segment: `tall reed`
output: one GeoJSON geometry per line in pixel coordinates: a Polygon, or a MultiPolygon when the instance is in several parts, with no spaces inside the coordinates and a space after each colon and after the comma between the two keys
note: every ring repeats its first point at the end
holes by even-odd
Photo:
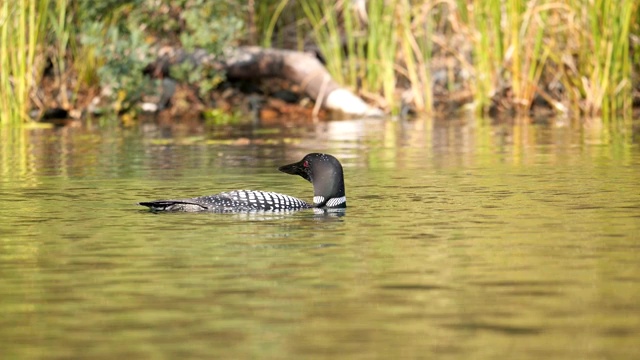
{"type": "Polygon", "coordinates": [[[249,19],[248,24],[250,38],[253,27],[261,37],[256,41],[266,48],[275,47],[294,48],[299,50],[303,50],[306,44],[309,25],[305,21],[305,15],[301,8],[297,5],[297,1],[291,0],[263,0],[259,1],[255,1],[253,23],[249,19]]]}
{"type": "Polygon", "coordinates": [[[591,1],[583,0],[578,2],[580,7],[575,10],[585,27],[581,35],[582,41],[578,60],[584,102],[583,111],[589,115],[602,114],[605,119],[621,111],[630,113],[631,107],[631,59],[629,51],[630,45],[629,41],[632,18],[638,9],[638,1],[632,0],[599,0],[591,1]]]}
{"type": "MultiPolygon", "coordinates": [[[[432,6],[416,6],[415,2],[408,0],[371,0],[366,2],[366,9],[360,6],[364,2],[343,0],[339,1],[329,0],[301,0],[300,5],[313,28],[315,39],[327,62],[327,68],[337,81],[358,91],[366,97],[377,101],[379,105],[395,113],[400,107],[398,84],[401,79],[407,79],[410,97],[418,111],[430,111],[432,101],[431,78],[429,74],[431,50],[431,21],[429,11],[432,6]]],[[[424,3],[434,4],[438,2],[425,1],[424,3]]]]}
{"type": "MultiPolygon", "coordinates": [[[[467,19],[469,28],[467,35],[472,41],[473,47],[473,68],[475,76],[475,81],[471,82],[471,86],[477,108],[481,110],[488,109],[492,98],[495,95],[499,77],[502,59],[504,55],[503,38],[501,27],[501,12],[500,8],[501,4],[500,0],[474,0],[473,5],[474,11],[469,12],[467,16],[461,16],[462,19],[467,19]]],[[[458,8],[466,8],[466,2],[463,0],[458,2],[458,8]]]]}
{"type": "Polygon", "coordinates": [[[517,109],[522,113],[528,113],[537,91],[542,87],[539,82],[547,61],[549,50],[543,43],[545,33],[548,8],[541,6],[540,1],[531,1],[524,3],[520,0],[508,0],[507,8],[510,25],[510,46],[513,50],[513,57],[509,63],[512,77],[513,101],[517,109]]]}
{"type": "Polygon", "coordinates": [[[54,45],[50,47],[51,51],[51,59],[54,69],[56,83],[56,87],[59,91],[60,106],[64,108],[69,108],[70,101],[67,90],[67,85],[69,81],[68,76],[67,60],[68,50],[71,38],[75,35],[70,25],[68,12],[69,6],[69,0],[55,0],[55,3],[51,5],[48,12],[49,24],[52,36],[51,43],[54,45]]]}
{"type": "Polygon", "coordinates": [[[43,31],[46,23],[48,0],[17,0],[13,1],[3,1],[0,7],[0,123],[5,124],[9,123],[16,124],[27,120],[31,94],[41,73],[41,69],[43,65],[42,46],[43,31]]]}
{"type": "Polygon", "coordinates": [[[337,2],[325,0],[318,1],[314,0],[301,0],[300,4],[307,18],[313,27],[313,32],[317,41],[318,45],[327,61],[327,69],[339,83],[345,83],[343,68],[346,58],[342,48],[342,38],[338,14],[341,8],[337,7],[344,2],[337,2]]]}
{"type": "MultiPolygon", "coordinates": [[[[437,6],[437,2],[425,1],[422,6],[412,6],[409,0],[403,0],[398,8],[401,58],[404,64],[406,76],[410,84],[410,99],[413,103],[417,111],[431,113],[433,109],[433,94],[430,64],[432,53],[432,41],[434,24],[435,20],[432,13],[433,8],[437,6]]],[[[406,102],[407,98],[402,100],[406,102]]]]}
{"type": "Polygon", "coordinates": [[[366,72],[365,81],[363,82],[364,88],[377,93],[382,93],[387,103],[387,107],[391,110],[395,110],[396,63],[397,56],[398,36],[396,29],[395,15],[399,10],[395,7],[399,4],[397,0],[374,0],[368,2],[368,17],[369,21],[367,29],[366,46],[366,72]]]}
{"type": "Polygon", "coordinates": [[[528,112],[536,93],[540,88],[539,83],[548,58],[549,48],[544,45],[546,21],[548,8],[536,0],[525,2],[521,0],[474,0],[474,12],[470,13],[471,33],[478,33],[476,37],[471,37],[474,50],[474,67],[476,78],[476,85],[474,89],[475,100],[480,110],[486,111],[491,104],[491,100],[495,95],[503,96],[510,92],[512,105],[520,112],[528,112]]]}
{"type": "MultiPolygon", "coordinates": [[[[640,3],[636,0],[566,0],[562,1],[550,0],[473,0],[473,10],[461,18],[468,18],[469,32],[473,40],[475,81],[472,85],[476,102],[480,109],[486,110],[494,96],[503,97],[510,93],[512,105],[521,112],[528,111],[536,95],[540,95],[558,111],[570,108],[577,114],[595,115],[605,113],[628,112],[631,106],[631,59],[629,51],[632,21],[640,3]],[[546,92],[547,87],[557,87],[554,83],[562,83],[563,91],[556,91],[555,98],[546,92]]],[[[458,7],[465,7],[465,0],[458,0],[458,7]]]]}

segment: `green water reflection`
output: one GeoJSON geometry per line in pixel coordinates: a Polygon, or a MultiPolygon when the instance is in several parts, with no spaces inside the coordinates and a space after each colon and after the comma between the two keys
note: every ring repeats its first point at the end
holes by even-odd
{"type": "Polygon", "coordinates": [[[0,130],[0,321],[0,347],[3,359],[125,358],[507,358],[638,358],[640,350],[640,149],[630,136],[611,136],[606,130],[530,125],[492,125],[470,120],[394,122],[380,119],[323,123],[271,130],[213,134],[203,130],[164,129],[149,125],[131,129],[0,130]],[[344,217],[326,217],[303,211],[292,215],[152,214],[134,206],[136,201],[152,198],[199,195],[240,188],[271,190],[311,199],[311,186],[299,178],[279,174],[274,168],[312,151],[328,151],[344,161],[349,209],[344,217]]]}

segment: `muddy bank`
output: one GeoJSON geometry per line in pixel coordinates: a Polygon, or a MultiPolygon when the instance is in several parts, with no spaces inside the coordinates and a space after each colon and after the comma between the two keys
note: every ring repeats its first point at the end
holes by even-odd
{"type": "MultiPolygon", "coordinates": [[[[363,98],[333,80],[322,62],[322,57],[319,53],[251,47],[241,47],[226,52],[224,57],[216,57],[201,51],[189,53],[177,48],[166,47],[159,50],[157,59],[146,67],[142,73],[156,85],[134,102],[112,102],[112,90],[108,88],[89,88],[66,96],[75,98],[75,108],[60,101],[62,89],[51,71],[45,71],[38,93],[38,108],[30,114],[35,120],[63,126],[83,120],[116,113],[124,124],[132,123],[140,116],[157,118],[166,123],[172,119],[190,118],[213,124],[292,122],[333,118],[382,116],[390,113],[384,102],[369,94],[363,98]],[[172,69],[186,63],[195,66],[206,66],[225,74],[224,79],[204,95],[198,85],[181,82],[172,76],[172,69]]],[[[472,108],[473,94],[466,84],[470,75],[463,69],[458,59],[443,55],[434,58],[431,64],[434,109],[436,117],[446,117],[454,113],[472,108]]],[[[507,86],[494,94],[488,115],[497,118],[511,118],[523,109],[514,108],[511,90],[507,86]]],[[[527,114],[533,119],[542,119],[555,115],[557,111],[546,96],[537,95],[527,114]]],[[[395,115],[409,117],[416,114],[414,104],[399,78],[397,91],[403,100],[395,115]]],[[[640,109],[640,91],[636,90],[634,94],[636,110],[640,109]]]]}

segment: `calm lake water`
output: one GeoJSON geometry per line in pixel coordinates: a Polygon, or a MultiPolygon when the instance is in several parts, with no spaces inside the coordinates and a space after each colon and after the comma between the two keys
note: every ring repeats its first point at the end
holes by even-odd
{"type": "Polygon", "coordinates": [[[0,129],[0,354],[2,359],[311,358],[638,359],[640,354],[640,136],[623,131],[621,136],[602,127],[575,128],[556,125],[494,125],[475,120],[435,121],[355,120],[254,129],[163,128],[149,123],[132,129],[0,129]],[[312,200],[312,186],[301,178],[277,172],[276,167],[298,160],[308,152],[330,152],[343,162],[349,208],[344,216],[320,216],[307,211],[286,215],[248,214],[153,214],[134,204],[142,200],[196,196],[243,188],[276,191],[312,200]]]}

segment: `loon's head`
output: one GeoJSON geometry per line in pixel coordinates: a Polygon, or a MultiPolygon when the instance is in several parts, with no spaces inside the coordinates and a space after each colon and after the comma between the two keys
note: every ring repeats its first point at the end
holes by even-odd
{"type": "Polygon", "coordinates": [[[346,208],[346,202],[345,189],[342,166],[336,158],[328,154],[312,153],[305,156],[301,161],[291,164],[279,167],[279,170],[288,174],[299,175],[313,184],[314,190],[314,205],[318,208],[346,208]]]}

